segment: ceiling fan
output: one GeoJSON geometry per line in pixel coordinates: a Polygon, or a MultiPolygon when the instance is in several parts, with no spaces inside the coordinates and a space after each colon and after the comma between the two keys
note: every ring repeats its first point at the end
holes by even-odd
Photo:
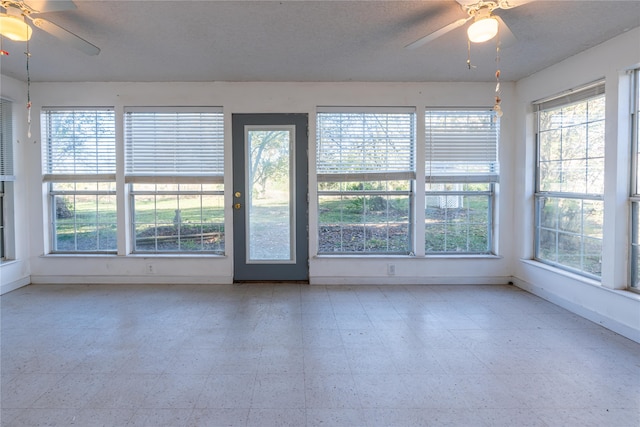
{"type": "Polygon", "coordinates": [[[494,11],[500,9],[510,9],[530,2],[534,0],[493,0],[489,1],[477,0],[456,0],[464,11],[468,16],[457,20],[405,46],[408,49],[414,49],[422,46],[464,25],[469,21],[473,19],[474,23],[468,27],[467,33],[470,41],[476,43],[480,43],[492,39],[500,31],[502,40],[516,39],[499,15],[494,15],[494,11]]]}
{"type": "Polygon", "coordinates": [[[99,48],[86,40],[66,29],[52,22],[40,17],[41,14],[71,10],[77,9],[72,0],[0,0],[0,6],[4,9],[4,13],[0,13],[0,35],[9,39],[16,41],[25,41],[30,39],[32,33],[32,29],[28,22],[29,21],[36,27],[41,29],[49,33],[55,37],[89,55],[96,55],[100,52],[99,48]]]}

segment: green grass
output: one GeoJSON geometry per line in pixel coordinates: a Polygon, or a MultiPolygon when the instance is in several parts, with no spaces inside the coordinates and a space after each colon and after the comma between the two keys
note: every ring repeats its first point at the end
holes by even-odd
{"type": "MultiPolygon", "coordinates": [[[[116,250],[116,230],[117,216],[115,202],[115,196],[109,196],[112,203],[100,203],[105,196],[98,196],[98,205],[96,205],[96,196],[76,196],[74,207],[72,197],[66,197],[71,218],[56,218],[56,243],[58,251],[93,251],[116,250]]],[[[181,221],[176,221],[176,211],[178,204],[176,196],[159,196],[155,202],[152,197],[136,197],[136,223],[144,229],[155,228],[157,223],[160,226],[173,226],[177,223],[181,223],[185,228],[190,225],[196,225],[198,229],[201,224],[206,228],[205,232],[212,228],[219,233],[224,231],[224,209],[214,198],[223,196],[203,196],[205,203],[209,203],[214,207],[200,208],[200,197],[180,196],[180,215],[181,221]]],[[[185,241],[185,251],[191,243],[185,241]]]]}
{"type": "Polygon", "coordinates": [[[409,196],[362,196],[354,195],[352,196],[321,196],[319,202],[319,252],[324,253],[410,253],[409,234],[409,196]]]}
{"type": "Polygon", "coordinates": [[[334,196],[320,196],[319,201],[319,221],[320,225],[336,224],[362,224],[366,222],[368,224],[375,224],[391,222],[407,222],[409,217],[409,201],[408,196],[396,197],[388,197],[388,211],[386,200],[380,196],[334,196]]]}
{"type": "Polygon", "coordinates": [[[179,203],[177,197],[159,196],[154,200],[153,196],[135,196],[135,222],[138,224],[174,224],[176,222],[176,211],[179,205],[181,222],[186,223],[220,223],[224,222],[224,212],[222,196],[202,196],[204,206],[200,206],[200,197],[186,196],[180,196],[179,203]],[[216,197],[220,197],[219,201],[212,199],[216,197]]]}
{"type": "MultiPolygon", "coordinates": [[[[405,196],[384,198],[380,196],[353,196],[347,197],[321,196],[319,203],[320,244],[338,251],[341,246],[355,252],[398,251],[402,252],[408,250],[409,198],[405,196]],[[344,232],[329,231],[340,229],[344,232]]],[[[199,197],[179,196],[180,218],[176,218],[178,203],[176,196],[136,196],[135,201],[136,240],[161,237],[165,240],[178,239],[179,233],[181,250],[199,250],[194,236],[199,234],[216,235],[211,237],[212,245],[224,248],[224,212],[221,196],[202,196],[211,207],[201,208],[199,197]],[[177,228],[178,223],[181,227],[180,233],[177,228]]],[[[438,252],[458,251],[483,253],[487,251],[487,197],[468,197],[469,209],[448,209],[445,221],[444,209],[430,207],[427,211],[426,234],[427,250],[438,252]]],[[[56,224],[57,250],[91,251],[96,250],[116,250],[116,216],[115,203],[98,205],[96,210],[96,196],[76,197],[75,218],[58,218],[56,224]]],[[[282,225],[286,218],[287,204],[279,200],[255,198],[253,208],[252,225],[256,231],[274,229],[282,225]]]]}

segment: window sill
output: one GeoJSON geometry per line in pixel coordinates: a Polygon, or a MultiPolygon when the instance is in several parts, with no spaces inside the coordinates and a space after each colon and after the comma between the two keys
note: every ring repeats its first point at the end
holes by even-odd
{"type": "Polygon", "coordinates": [[[70,257],[74,258],[81,257],[95,258],[106,257],[115,257],[118,255],[115,253],[50,253],[39,256],[42,257],[70,257]]]}
{"type": "Polygon", "coordinates": [[[71,253],[52,253],[39,256],[42,258],[104,258],[140,259],[175,258],[183,259],[188,258],[200,259],[205,258],[227,258],[227,255],[211,254],[136,254],[128,254],[123,256],[115,254],[99,254],[79,253],[75,254],[71,253]]]}
{"type": "Polygon", "coordinates": [[[420,256],[412,255],[375,254],[317,254],[311,258],[318,259],[386,259],[390,258],[397,259],[399,258],[404,259],[454,259],[458,260],[477,259],[502,259],[503,257],[499,255],[489,254],[445,254],[423,255],[420,256]]]}
{"type": "Polygon", "coordinates": [[[640,293],[627,289],[614,289],[604,286],[600,281],[571,272],[531,259],[521,259],[520,261],[524,264],[554,273],[571,279],[589,286],[595,287],[604,291],[613,293],[622,297],[628,298],[640,302],[640,293]]]}
{"type": "Polygon", "coordinates": [[[503,256],[494,254],[456,254],[452,253],[450,254],[434,254],[426,255],[420,258],[433,259],[503,259],[503,256]]]}
{"type": "Polygon", "coordinates": [[[543,262],[531,259],[520,259],[525,264],[563,276],[590,285],[604,288],[599,280],[557,267],[553,265],[547,264],[543,262]]]}
{"type": "Polygon", "coordinates": [[[207,258],[226,258],[229,256],[220,254],[206,253],[201,254],[193,253],[194,254],[188,253],[132,253],[125,256],[126,258],[139,259],[150,259],[163,258],[167,259],[172,258],[177,258],[181,259],[190,258],[198,259],[207,258]]]}

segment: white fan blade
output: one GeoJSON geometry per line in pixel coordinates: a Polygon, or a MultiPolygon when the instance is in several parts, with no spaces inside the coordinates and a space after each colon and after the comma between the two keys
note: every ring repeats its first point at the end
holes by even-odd
{"type": "Polygon", "coordinates": [[[422,46],[461,26],[471,19],[471,17],[466,18],[462,18],[440,29],[405,46],[406,49],[414,49],[422,46]]]}
{"type": "Polygon", "coordinates": [[[478,3],[480,1],[476,0],[456,0],[456,2],[462,6],[464,8],[466,8],[468,6],[474,5],[478,3]]]}
{"type": "Polygon", "coordinates": [[[499,32],[500,42],[503,47],[512,45],[512,44],[516,43],[517,39],[515,36],[500,16],[494,15],[499,24],[499,32]]]}
{"type": "Polygon", "coordinates": [[[39,18],[33,19],[33,24],[37,27],[45,31],[85,53],[89,55],[98,55],[100,51],[98,47],[94,45],[73,33],[49,21],[39,18]]]}
{"type": "Polygon", "coordinates": [[[513,8],[518,7],[536,0],[503,0],[498,2],[501,9],[509,9],[513,8]]]}
{"type": "Polygon", "coordinates": [[[56,12],[63,11],[72,10],[76,9],[76,5],[70,0],[23,0],[24,3],[32,10],[36,13],[56,12]]]}

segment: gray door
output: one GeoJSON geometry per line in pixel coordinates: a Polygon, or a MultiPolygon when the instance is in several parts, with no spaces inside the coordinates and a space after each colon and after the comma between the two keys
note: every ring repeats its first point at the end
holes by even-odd
{"type": "Polygon", "coordinates": [[[308,206],[307,202],[308,184],[307,148],[308,142],[307,128],[308,116],[304,114],[232,114],[234,213],[233,217],[234,253],[234,281],[308,281],[308,206]]]}

